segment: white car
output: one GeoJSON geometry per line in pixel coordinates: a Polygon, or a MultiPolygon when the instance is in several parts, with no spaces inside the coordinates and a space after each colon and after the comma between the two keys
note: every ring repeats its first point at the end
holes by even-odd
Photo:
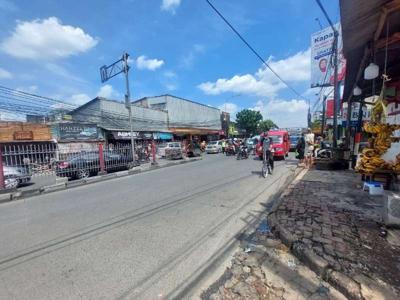
{"type": "Polygon", "coordinates": [[[159,156],[161,157],[165,157],[166,155],[166,149],[182,149],[181,144],[180,142],[168,142],[170,143],[163,144],[158,146],[158,151],[157,151],[159,156]]]}
{"type": "Polygon", "coordinates": [[[212,141],[208,143],[205,150],[208,154],[213,153],[218,153],[222,152],[222,141],[212,141]]]}

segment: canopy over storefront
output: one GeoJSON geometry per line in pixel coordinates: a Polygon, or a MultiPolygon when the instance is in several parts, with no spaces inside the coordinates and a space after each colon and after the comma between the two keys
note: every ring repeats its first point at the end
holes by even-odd
{"type": "MultiPolygon", "coordinates": [[[[393,80],[397,80],[400,76],[400,55],[398,55],[400,47],[400,0],[340,0],[342,30],[343,38],[343,49],[347,62],[346,77],[343,98],[344,101],[348,101],[352,96],[354,87],[358,85],[362,90],[363,97],[369,97],[372,93],[372,80],[364,80],[364,70],[371,62],[375,62],[379,67],[381,75],[385,66],[386,41],[388,45],[387,58],[387,73],[393,80]]],[[[375,94],[379,91],[382,81],[380,75],[375,81],[376,90],[375,94]]]]}

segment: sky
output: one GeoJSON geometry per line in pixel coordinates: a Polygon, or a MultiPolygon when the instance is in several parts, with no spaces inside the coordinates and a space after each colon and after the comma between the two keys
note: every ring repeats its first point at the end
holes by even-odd
{"type": "MultiPolygon", "coordinates": [[[[213,106],[229,112],[234,116],[237,111],[247,108],[258,110],[281,127],[306,126],[308,104],[306,99],[310,99],[312,106],[318,91],[310,89],[310,35],[320,29],[317,17],[324,28],[328,25],[315,1],[311,0],[254,0],[250,1],[234,0],[210,0],[282,78],[303,96],[298,96],[278,80],[238,38],[208,5],[205,0],[79,0],[60,1],[48,0],[0,0],[0,85],[57,99],[77,105],[81,105],[97,96],[123,101],[125,90],[125,83],[123,75],[117,76],[102,84],[100,80],[99,67],[108,65],[121,58],[123,52],[129,53],[131,99],[164,94],[170,94],[213,106]]],[[[321,0],[334,23],[339,20],[338,1],[321,0]]]]}

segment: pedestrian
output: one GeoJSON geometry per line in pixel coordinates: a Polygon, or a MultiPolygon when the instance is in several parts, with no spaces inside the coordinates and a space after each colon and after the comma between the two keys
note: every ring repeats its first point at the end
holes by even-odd
{"type": "Polygon", "coordinates": [[[222,153],[225,154],[226,142],[224,138],[221,143],[222,153]]]}
{"type": "Polygon", "coordinates": [[[314,150],[315,136],[313,132],[312,134],[311,128],[308,128],[307,133],[304,137],[306,146],[305,153],[305,159],[306,167],[309,168],[313,165],[314,159],[314,150]]]}
{"type": "Polygon", "coordinates": [[[301,137],[298,139],[296,147],[296,151],[297,153],[296,158],[299,159],[299,166],[304,166],[304,159],[306,143],[305,142],[304,133],[302,133],[301,137]]]}

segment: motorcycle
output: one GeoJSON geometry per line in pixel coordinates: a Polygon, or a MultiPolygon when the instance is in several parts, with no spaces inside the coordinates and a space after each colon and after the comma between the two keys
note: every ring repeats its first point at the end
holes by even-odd
{"type": "Polygon", "coordinates": [[[232,145],[230,144],[226,146],[225,151],[226,156],[236,155],[235,147],[232,145]]]}
{"type": "Polygon", "coordinates": [[[243,159],[247,159],[249,155],[247,146],[243,145],[240,145],[237,155],[237,160],[243,159]]]}

